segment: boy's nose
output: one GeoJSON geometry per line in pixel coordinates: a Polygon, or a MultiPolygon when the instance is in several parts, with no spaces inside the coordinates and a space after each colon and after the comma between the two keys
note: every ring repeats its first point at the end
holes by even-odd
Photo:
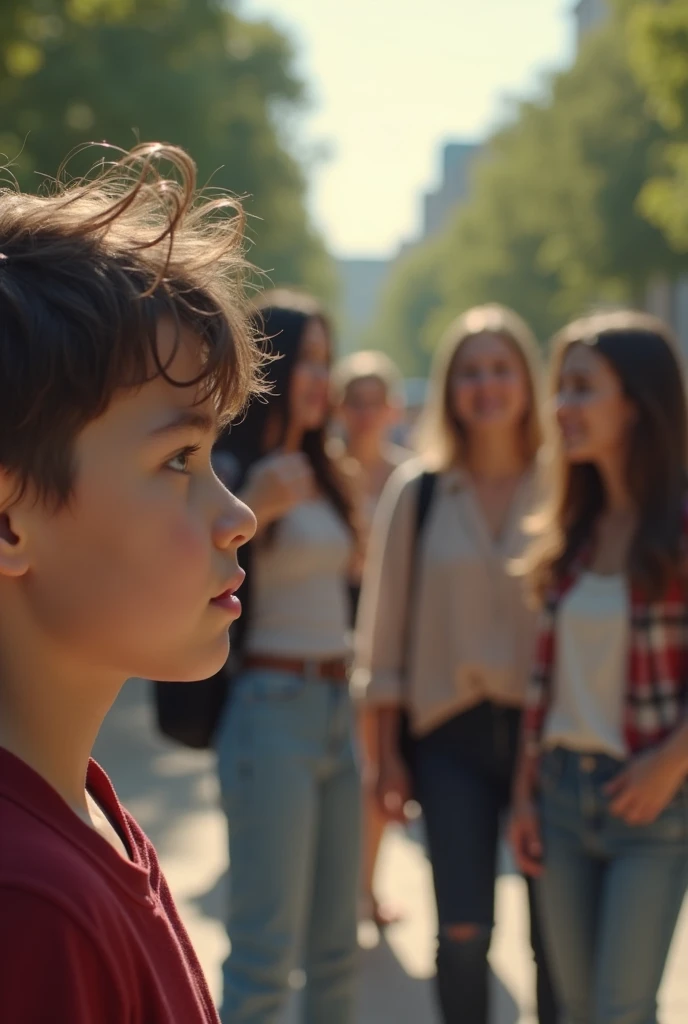
{"type": "Polygon", "coordinates": [[[257,520],[252,510],[243,502],[233,494],[226,492],[227,497],[222,509],[216,520],[214,530],[216,545],[221,548],[239,547],[251,540],[255,534],[257,527],[257,520]]]}

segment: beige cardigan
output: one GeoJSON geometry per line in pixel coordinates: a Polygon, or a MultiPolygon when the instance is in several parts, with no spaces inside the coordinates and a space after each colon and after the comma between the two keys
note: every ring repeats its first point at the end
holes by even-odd
{"type": "Polygon", "coordinates": [[[487,699],[504,705],[522,706],[533,653],[535,615],[525,604],[522,581],[513,574],[510,563],[522,553],[527,542],[522,521],[534,504],[536,487],[534,470],[526,473],[517,491],[504,532],[498,542],[492,539],[466,475],[455,469],[440,475],[420,541],[410,634],[407,641],[407,614],[411,555],[420,476],[424,466],[416,459],[396,470],[386,487],[376,513],[356,628],[353,690],[375,705],[406,705],[415,734],[424,734],[459,712],[487,699]],[[408,650],[408,673],[404,668],[408,650]]]}

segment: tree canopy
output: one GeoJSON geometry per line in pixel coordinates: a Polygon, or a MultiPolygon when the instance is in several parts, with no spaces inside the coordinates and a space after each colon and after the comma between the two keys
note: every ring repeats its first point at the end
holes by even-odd
{"type": "Polygon", "coordinates": [[[673,251],[658,224],[649,222],[639,199],[654,167],[657,153],[668,141],[667,128],[648,111],[645,90],[630,68],[625,38],[615,21],[586,38],[573,67],[545,78],[537,98],[514,103],[506,124],[489,140],[477,164],[468,201],[457,209],[442,234],[420,245],[391,275],[373,333],[393,353],[409,303],[418,314],[408,325],[416,337],[404,339],[400,355],[406,368],[410,347],[416,366],[426,361],[449,320],[470,306],[492,300],[508,304],[524,316],[543,339],[567,320],[599,305],[641,302],[649,280],[657,274],[674,276],[688,266],[688,258],[673,251]]]}
{"type": "Polygon", "coordinates": [[[656,167],[640,196],[640,206],[649,221],[661,228],[670,243],[679,251],[688,252],[688,4],[683,0],[670,0],[661,4],[638,1],[624,4],[631,65],[641,86],[646,90],[649,108],[667,132],[666,141],[657,154],[656,167]]]}
{"type": "Polygon", "coordinates": [[[129,149],[136,141],[158,140],[183,146],[196,159],[200,183],[228,189],[242,197],[249,217],[250,257],[276,283],[299,284],[330,298],[335,275],[321,240],[310,225],[305,209],[305,181],[302,167],[293,150],[294,118],[305,101],[304,86],[296,74],[291,43],[268,22],[248,22],[237,15],[230,2],[221,5],[210,0],[5,0],[0,10],[0,149],[12,163],[12,170],[24,188],[38,189],[42,175],[54,176],[67,153],[95,138],[129,149]]]}
{"type": "Polygon", "coordinates": [[[428,354],[418,343],[427,322],[442,303],[440,284],[442,272],[442,252],[440,247],[429,245],[414,248],[399,257],[384,286],[375,322],[363,337],[363,347],[383,349],[396,361],[403,372],[409,377],[423,376],[427,368],[428,354]]]}

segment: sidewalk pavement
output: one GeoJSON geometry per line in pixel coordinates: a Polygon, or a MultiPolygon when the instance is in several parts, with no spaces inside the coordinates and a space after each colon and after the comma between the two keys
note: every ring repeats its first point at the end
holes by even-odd
{"type": "MultiPolygon", "coordinates": [[[[219,996],[220,966],[228,947],[222,922],[227,862],[225,821],[218,807],[218,795],[212,755],[187,751],[159,739],[153,732],[148,684],[134,680],[127,685],[104,725],[95,754],[111,777],[122,800],[155,843],[176,900],[206,972],[214,995],[219,996]]],[[[429,866],[421,844],[401,831],[390,830],[383,847],[380,866],[380,889],[382,896],[406,910],[406,920],[381,938],[373,926],[362,926],[360,1006],[357,1024],[437,1024],[432,992],[434,916],[429,866]]],[[[490,956],[493,973],[493,1024],[534,1024],[533,971],[528,951],[527,914],[523,882],[506,867],[497,885],[497,923],[490,956]]],[[[661,992],[660,1017],[662,1024],[684,1024],[688,1016],[688,904],[687,900],[661,992]]],[[[296,997],[288,1015],[288,1024],[297,1024],[296,997]]],[[[300,980],[297,974],[292,981],[296,990],[300,980]]]]}

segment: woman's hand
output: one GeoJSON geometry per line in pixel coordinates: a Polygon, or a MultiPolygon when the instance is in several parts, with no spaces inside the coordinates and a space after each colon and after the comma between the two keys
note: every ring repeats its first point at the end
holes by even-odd
{"type": "Polygon", "coordinates": [[[543,869],[542,858],[543,852],[540,831],[539,815],[532,799],[524,798],[516,801],[513,806],[509,826],[509,838],[513,853],[519,868],[523,874],[535,877],[541,874],[543,869]]]}
{"type": "Polygon", "coordinates": [[[642,825],[652,823],[674,798],[685,779],[685,766],[682,760],[676,758],[667,750],[659,748],[637,756],[610,782],[605,787],[605,792],[610,798],[610,812],[630,825],[642,825]]]}
{"type": "Polygon", "coordinates": [[[313,471],[305,455],[299,451],[292,453],[277,453],[263,458],[252,468],[240,493],[240,497],[252,510],[256,516],[260,529],[281,518],[294,507],[317,496],[317,490],[313,471]]]}
{"type": "Polygon", "coordinates": [[[377,781],[377,796],[381,812],[387,820],[404,824],[407,819],[405,811],[406,806],[412,798],[412,791],[410,775],[407,766],[399,755],[389,755],[380,759],[377,781]]]}

